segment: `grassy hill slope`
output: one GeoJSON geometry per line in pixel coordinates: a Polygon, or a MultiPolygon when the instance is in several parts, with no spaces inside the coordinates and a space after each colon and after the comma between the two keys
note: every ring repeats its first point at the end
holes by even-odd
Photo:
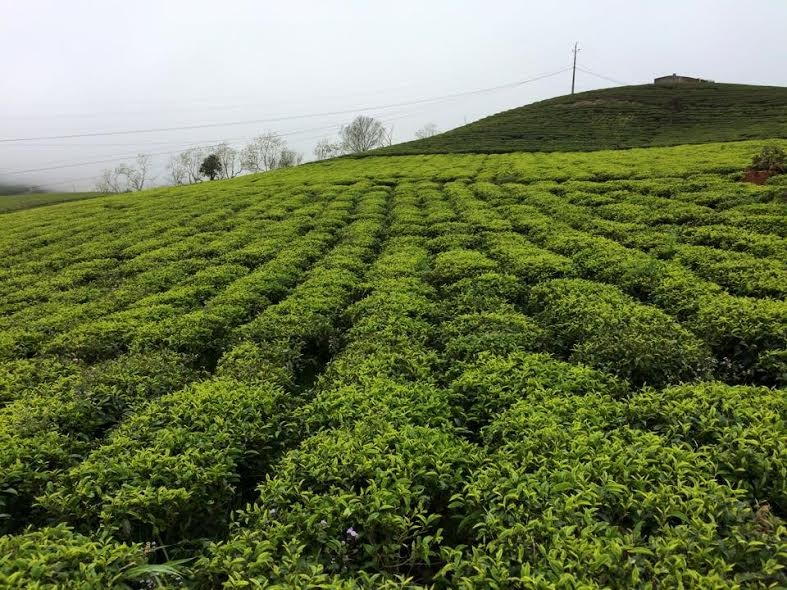
{"type": "Polygon", "coordinates": [[[5,214],[0,239],[0,531],[0,588],[100,588],[121,587],[393,589],[505,588],[787,588],[787,210],[783,186],[743,184],[737,179],[763,141],[585,153],[452,154],[343,159],[217,182],[88,200],[5,214]]]}
{"type": "Polygon", "coordinates": [[[651,85],[630,86],[585,92],[542,101],[493,115],[434,137],[400,144],[373,151],[373,155],[466,152],[489,153],[523,151],[579,151],[639,147],[664,146],[787,136],[787,87],[711,84],[666,87],[651,85]]]}
{"type": "Polygon", "coordinates": [[[91,192],[78,193],[70,192],[65,193],[31,193],[4,195],[0,195],[0,213],[66,202],[93,198],[104,195],[103,193],[91,192]]]}

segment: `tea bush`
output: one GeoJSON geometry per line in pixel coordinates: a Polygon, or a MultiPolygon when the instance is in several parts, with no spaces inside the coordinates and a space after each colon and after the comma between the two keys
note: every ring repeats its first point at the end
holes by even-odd
{"type": "Polygon", "coordinates": [[[612,286],[576,279],[556,279],[534,287],[531,291],[528,307],[532,311],[534,319],[546,329],[550,346],[566,357],[615,374],[636,384],[649,383],[658,386],[666,383],[690,380],[708,375],[712,366],[709,352],[701,341],[660,310],[637,303],[612,286]]]}
{"type": "Polygon", "coordinates": [[[787,413],[787,308],[784,299],[787,212],[780,185],[739,183],[741,172],[765,141],[609,152],[408,156],[338,159],[229,180],[4,213],[0,251],[0,583],[5,588],[204,588],[787,588],[787,413]]]}

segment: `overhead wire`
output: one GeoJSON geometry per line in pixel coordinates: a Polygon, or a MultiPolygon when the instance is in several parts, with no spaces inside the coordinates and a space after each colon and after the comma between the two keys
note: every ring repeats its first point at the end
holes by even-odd
{"type": "MultiPolygon", "coordinates": [[[[230,98],[230,100],[242,100],[247,101],[224,104],[210,104],[217,98],[190,98],[187,103],[180,99],[159,100],[154,103],[150,101],[132,101],[125,104],[129,105],[146,107],[142,110],[108,111],[99,111],[26,115],[11,115],[0,112],[0,119],[28,120],[33,119],[68,119],[101,116],[141,115],[151,112],[183,112],[184,110],[201,111],[230,110],[252,107],[258,107],[261,99],[250,102],[251,97],[247,96],[239,97],[230,98]]],[[[389,94],[393,92],[412,87],[413,82],[392,87],[361,90],[354,90],[352,95],[372,95],[389,94]]],[[[321,95],[321,98],[347,100],[347,94],[339,95],[321,95]]]]}
{"type": "MultiPolygon", "coordinates": [[[[109,163],[136,157],[138,154],[119,155],[104,159],[73,163],[55,165],[30,169],[7,172],[2,172],[3,176],[9,176],[47,171],[82,166],[109,163]]],[[[180,147],[169,151],[148,153],[144,154],[152,157],[175,154],[184,149],[211,147],[223,142],[236,141],[249,138],[247,137],[236,139],[225,139],[202,143],[198,144],[179,142],[180,147]]],[[[298,133],[304,133],[323,129],[327,130],[337,128],[333,125],[320,128],[309,129],[291,133],[275,133],[280,137],[290,136],[298,133]]]]}
{"type": "MultiPolygon", "coordinates": [[[[27,138],[0,139],[0,143],[6,143],[26,141],[38,141],[92,137],[176,130],[181,130],[271,122],[354,113],[361,111],[380,110],[398,107],[432,103],[513,88],[529,83],[548,78],[570,70],[571,66],[522,80],[501,85],[424,99],[395,103],[373,107],[359,108],[301,115],[225,123],[208,124],[152,129],[88,133],[27,138]]],[[[5,175],[13,175],[114,162],[127,158],[135,157],[135,154],[85,162],[67,164],[3,173],[5,175]]],[[[49,182],[29,187],[33,189],[49,186],[56,186],[97,179],[99,174],[55,182],[49,182]]],[[[338,129],[340,124],[276,134],[280,136],[287,136],[319,130],[338,129]]],[[[218,143],[214,141],[206,145],[182,144],[181,149],[150,154],[152,156],[171,155],[186,147],[208,147],[218,143]]],[[[395,117],[388,118],[387,121],[409,116],[413,113],[406,113],[395,117]]]]}
{"type": "MultiPolygon", "coordinates": [[[[83,162],[60,164],[29,169],[6,172],[2,172],[2,176],[9,176],[68,168],[117,162],[117,161],[137,157],[140,153],[135,154],[119,155],[103,159],[83,162]]],[[[235,138],[229,138],[198,143],[200,144],[179,142],[180,147],[173,150],[143,154],[153,157],[176,154],[185,149],[197,148],[197,149],[213,147],[223,142],[231,142],[247,140],[254,136],[246,136],[235,138]]],[[[278,137],[290,137],[295,135],[317,131],[335,130],[341,128],[340,123],[327,126],[304,129],[289,132],[273,133],[278,137]]],[[[398,116],[380,119],[384,123],[410,116],[412,111],[398,116]]]]}
{"type": "Polygon", "coordinates": [[[78,133],[46,136],[6,138],[0,138],[0,143],[6,143],[49,140],[126,135],[140,134],[235,126],[253,124],[269,123],[325,116],[340,115],[372,110],[383,110],[391,108],[436,102],[515,87],[550,77],[568,71],[570,67],[538,75],[527,79],[496,86],[423,99],[380,105],[298,115],[290,115],[260,119],[254,119],[215,123],[207,123],[167,127],[78,133]]]}
{"type": "MultiPolygon", "coordinates": [[[[225,136],[217,139],[204,139],[187,141],[182,139],[158,141],[137,141],[117,143],[52,143],[48,142],[38,143],[22,143],[16,147],[67,147],[71,148],[78,147],[92,148],[117,147],[136,147],[144,149],[150,146],[164,146],[188,144],[203,144],[210,145],[222,142],[230,142],[247,140],[254,135],[245,134],[240,136],[229,137],[225,136]]],[[[320,130],[328,130],[340,127],[341,123],[331,123],[331,124],[319,127],[311,127],[303,129],[276,131],[271,132],[281,136],[288,136],[320,130]]],[[[406,110],[402,116],[401,112],[395,112],[393,117],[387,117],[374,113],[369,115],[378,118],[383,122],[396,119],[423,111],[424,107],[416,110],[406,110]]]]}
{"type": "Polygon", "coordinates": [[[630,83],[621,81],[592,71],[584,67],[578,65],[577,69],[585,73],[607,81],[612,82],[619,85],[630,85],[630,83]]]}

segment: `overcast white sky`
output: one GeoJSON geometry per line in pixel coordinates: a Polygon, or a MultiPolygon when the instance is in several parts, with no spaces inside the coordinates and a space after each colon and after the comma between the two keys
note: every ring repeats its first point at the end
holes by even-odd
{"type": "MultiPolygon", "coordinates": [[[[649,83],[656,76],[676,72],[730,82],[787,86],[787,0],[510,0],[283,1],[199,0],[0,0],[0,55],[4,56],[0,79],[0,140],[6,139],[221,123],[354,109],[392,123],[396,141],[411,139],[415,130],[430,121],[445,129],[523,104],[569,92],[570,72],[510,89],[432,103],[384,109],[364,108],[420,100],[522,80],[570,66],[573,41],[580,41],[579,65],[625,83],[649,83]]],[[[141,152],[156,153],[157,172],[162,176],[168,153],[190,146],[226,140],[240,147],[245,139],[267,129],[286,134],[289,144],[309,157],[318,138],[336,134],[335,126],[352,119],[355,113],[265,123],[87,138],[9,142],[0,142],[0,181],[44,183],[57,190],[86,189],[101,170],[141,152]],[[23,174],[13,172],[102,159],[112,162],[23,174]]],[[[578,71],[578,91],[615,85],[578,71]]]]}

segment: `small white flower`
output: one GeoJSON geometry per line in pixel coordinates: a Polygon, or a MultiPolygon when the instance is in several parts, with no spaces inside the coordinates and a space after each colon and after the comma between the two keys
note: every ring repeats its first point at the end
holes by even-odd
{"type": "Polygon", "coordinates": [[[346,534],[350,537],[354,539],[358,537],[358,534],[353,527],[351,527],[347,529],[346,534]]]}
{"type": "Polygon", "coordinates": [[[277,509],[275,508],[271,508],[269,511],[269,515],[273,516],[276,515],[277,511],[277,509]]]}

